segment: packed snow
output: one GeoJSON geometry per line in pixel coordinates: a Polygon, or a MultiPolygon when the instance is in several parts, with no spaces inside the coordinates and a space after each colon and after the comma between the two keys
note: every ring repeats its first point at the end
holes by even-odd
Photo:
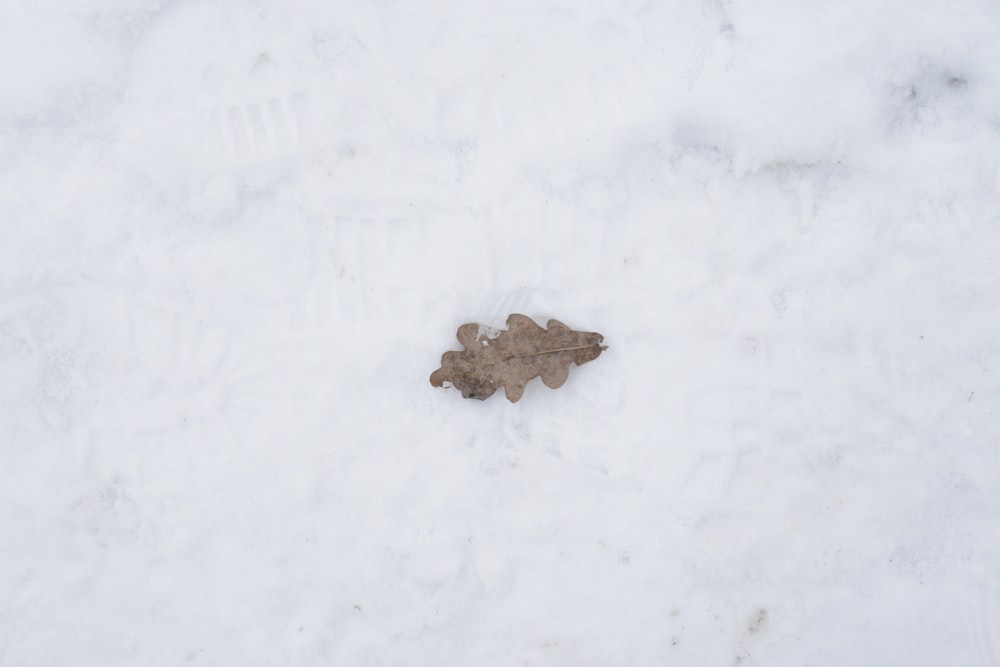
{"type": "Polygon", "coordinates": [[[0,6],[0,620],[0,666],[268,665],[636,667],[659,665],[1000,665],[1000,5],[992,0],[557,2],[426,2],[11,0],[0,6]],[[427,381],[464,322],[500,329],[511,312],[603,334],[609,349],[554,391],[533,380],[520,402],[466,400],[427,381]]]}

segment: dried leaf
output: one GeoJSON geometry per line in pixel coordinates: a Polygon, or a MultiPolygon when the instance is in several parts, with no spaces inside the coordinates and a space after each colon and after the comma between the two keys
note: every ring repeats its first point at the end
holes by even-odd
{"type": "Polygon", "coordinates": [[[526,383],[539,375],[546,385],[554,389],[563,385],[567,379],[570,363],[582,364],[597,358],[606,347],[601,345],[604,337],[599,333],[575,331],[555,319],[549,320],[545,330],[525,315],[511,314],[507,320],[507,329],[492,337],[485,333],[485,328],[473,323],[461,325],[456,336],[465,348],[464,352],[450,351],[443,354],[440,368],[433,372],[429,379],[434,387],[441,387],[446,380],[462,391],[463,397],[484,400],[502,386],[508,399],[516,403],[524,393],[526,383]]]}

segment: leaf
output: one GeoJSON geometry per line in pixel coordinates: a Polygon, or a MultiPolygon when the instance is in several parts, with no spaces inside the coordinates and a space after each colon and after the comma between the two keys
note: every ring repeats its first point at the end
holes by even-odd
{"type": "Polygon", "coordinates": [[[523,394],[527,383],[538,375],[549,388],[557,389],[567,380],[570,363],[582,364],[597,358],[606,347],[601,345],[603,337],[600,333],[575,331],[556,319],[549,320],[545,330],[525,315],[511,314],[507,320],[507,329],[492,337],[483,333],[486,328],[474,323],[464,324],[458,328],[457,337],[464,347],[464,351],[450,351],[443,354],[440,368],[431,374],[430,381],[433,386],[441,387],[446,380],[460,390],[464,398],[487,399],[503,386],[506,396],[512,402],[517,402],[523,394]]]}

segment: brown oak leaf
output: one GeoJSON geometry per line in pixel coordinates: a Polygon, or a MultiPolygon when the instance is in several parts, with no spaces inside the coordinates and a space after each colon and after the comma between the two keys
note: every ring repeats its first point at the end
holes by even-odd
{"type": "Polygon", "coordinates": [[[475,323],[464,324],[458,328],[457,337],[466,349],[462,351],[450,351],[443,354],[440,368],[431,374],[430,381],[433,386],[441,387],[446,380],[462,392],[463,397],[486,400],[502,386],[509,401],[517,402],[523,394],[527,383],[539,375],[548,387],[555,389],[563,385],[567,379],[570,363],[582,364],[597,358],[606,347],[601,345],[603,337],[600,333],[576,331],[554,319],[548,321],[547,328],[543,328],[526,316],[512,313],[507,320],[507,329],[492,337],[484,333],[484,329],[475,323]]]}

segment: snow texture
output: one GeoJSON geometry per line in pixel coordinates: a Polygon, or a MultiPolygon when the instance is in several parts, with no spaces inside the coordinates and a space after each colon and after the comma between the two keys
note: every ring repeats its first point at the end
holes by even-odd
{"type": "Polygon", "coordinates": [[[0,5],[0,634],[0,666],[277,665],[625,667],[655,665],[1000,665],[1000,5],[993,0],[506,2],[378,0],[371,3],[160,0],[8,1],[0,5]],[[554,392],[534,381],[520,403],[468,401],[427,381],[462,322],[501,326],[511,311],[603,333],[610,349],[554,392]]]}

